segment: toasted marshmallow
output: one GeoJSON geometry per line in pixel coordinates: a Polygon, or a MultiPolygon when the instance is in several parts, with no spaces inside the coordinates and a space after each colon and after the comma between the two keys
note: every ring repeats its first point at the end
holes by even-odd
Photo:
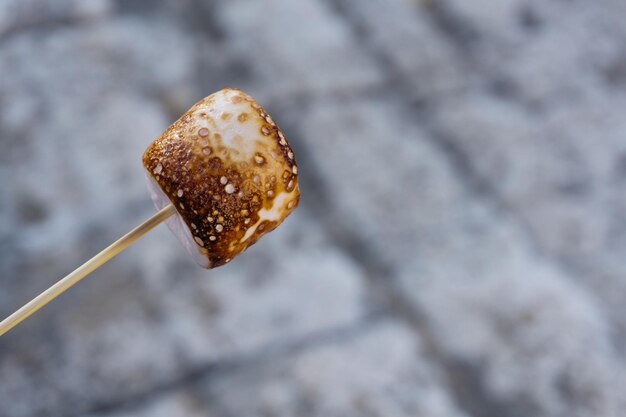
{"type": "Polygon", "coordinates": [[[148,184],[154,204],[159,210],[172,202],[178,213],[167,221],[168,226],[200,266],[207,268],[213,268],[227,263],[265,234],[277,227],[297,206],[299,201],[298,170],[294,154],[285,137],[274,121],[252,97],[238,89],[223,89],[199,101],[150,145],[143,155],[143,163],[147,172],[148,184]]]}

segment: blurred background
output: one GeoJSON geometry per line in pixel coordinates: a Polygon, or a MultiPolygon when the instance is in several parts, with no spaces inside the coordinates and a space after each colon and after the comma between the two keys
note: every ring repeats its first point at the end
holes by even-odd
{"type": "Polygon", "coordinates": [[[141,156],[148,144],[197,100],[225,85],[245,89],[263,103],[291,140],[299,162],[303,197],[300,208],[276,231],[227,266],[208,271],[198,268],[163,225],[0,340],[0,417],[243,416],[427,416],[431,417],[620,416],[626,409],[626,116],[626,4],[621,0],[393,0],[208,1],[198,0],[0,0],[0,316],[4,317],[154,212],[144,180],[141,156]]]}

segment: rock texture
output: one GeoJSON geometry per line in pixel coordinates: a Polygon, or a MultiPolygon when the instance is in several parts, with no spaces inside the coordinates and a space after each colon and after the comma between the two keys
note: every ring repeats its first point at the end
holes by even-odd
{"type": "Polygon", "coordinates": [[[0,340],[0,415],[10,417],[232,416],[237,415],[290,416],[620,416],[626,408],[626,321],[625,317],[626,183],[626,7],[621,1],[457,0],[418,1],[274,0],[265,2],[184,0],[134,1],[6,0],[0,8],[0,316],[8,314],[153,212],[144,182],[141,155],[148,144],[202,96],[226,86],[244,88],[259,100],[285,132],[297,156],[302,196],[300,207],[283,225],[230,264],[210,271],[197,267],[164,226],[158,228],[86,280],[0,340]]]}

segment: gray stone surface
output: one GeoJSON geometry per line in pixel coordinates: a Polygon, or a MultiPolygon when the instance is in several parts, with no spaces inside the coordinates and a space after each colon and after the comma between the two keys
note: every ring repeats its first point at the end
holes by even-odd
{"type": "Polygon", "coordinates": [[[623,316],[626,236],[624,216],[626,69],[626,7],[618,0],[586,1],[334,1],[206,2],[202,0],[62,1],[0,1],[0,262],[0,315],[4,316],[152,213],[139,159],[147,144],[197,99],[225,85],[245,88],[266,105],[288,136],[298,156],[303,195],[301,208],[282,226],[228,266],[209,271],[198,269],[163,227],[156,230],[0,340],[0,416],[318,416],[620,416],[625,408],[626,321],[623,316]]]}
{"type": "Polygon", "coordinates": [[[216,13],[224,32],[235,51],[254,63],[252,71],[256,83],[250,87],[267,97],[282,98],[286,96],[300,94],[313,95],[348,90],[363,89],[380,84],[380,75],[373,60],[363,51],[358,48],[358,43],[353,37],[350,29],[324,2],[306,0],[295,3],[281,0],[272,0],[263,2],[232,1],[219,8],[216,13]]]}
{"type": "Polygon", "coordinates": [[[312,346],[305,350],[283,355],[268,362],[220,373],[219,378],[208,378],[192,383],[193,390],[173,392],[154,402],[140,406],[130,405],[121,413],[101,413],[92,416],[167,415],[171,413],[186,416],[201,415],[338,416],[355,414],[359,415],[412,416],[419,415],[460,417],[467,415],[456,408],[443,387],[437,372],[426,359],[420,339],[408,327],[393,322],[376,321],[374,326],[361,327],[334,337],[324,344],[312,346]]]}

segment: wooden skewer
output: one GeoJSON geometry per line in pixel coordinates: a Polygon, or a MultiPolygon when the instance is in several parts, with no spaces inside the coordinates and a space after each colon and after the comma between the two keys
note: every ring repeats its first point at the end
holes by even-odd
{"type": "Polygon", "coordinates": [[[0,337],[4,334],[68,289],[129,246],[149,231],[174,214],[176,210],[172,204],[169,204],[144,222],[126,234],[65,277],[63,278],[5,319],[0,324],[0,337]]]}

